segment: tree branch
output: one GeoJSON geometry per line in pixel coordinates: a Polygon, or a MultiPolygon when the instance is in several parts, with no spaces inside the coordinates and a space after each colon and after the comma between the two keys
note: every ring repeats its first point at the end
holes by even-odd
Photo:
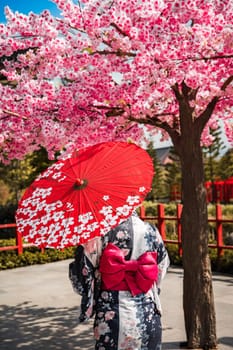
{"type": "MultiPolygon", "coordinates": [[[[214,110],[214,109],[220,98],[220,96],[215,96],[208,104],[206,108],[200,116],[196,119],[195,124],[197,124],[200,129],[201,133],[209,120],[214,110]]],[[[221,91],[225,91],[228,85],[229,86],[233,80],[233,75],[232,75],[228,77],[221,87],[221,91]]]]}
{"type": "Polygon", "coordinates": [[[233,58],[233,57],[232,53],[231,55],[220,55],[205,57],[196,58],[192,57],[188,57],[184,59],[181,59],[181,61],[186,61],[190,60],[195,61],[202,61],[202,60],[206,61],[213,60],[222,59],[226,59],[233,58]]]}
{"type": "Polygon", "coordinates": [[[102,50],[100,51],[98,50],[90,53],[90,55],[100,54],[101,55],[115,55],[119,57],[135,57],[136,55],[136,53],[129,52],[125,52],[120,49],[116,50],[118,51],[114,51],[102,50]]]}
{"type": "Polygon", "coordinates": [[[225,91],[228,85],[230,85],[230,84],[233,80],[233,75],[232,75],[230,76],[229,76],[223,84],[221,88],[222,91],[225,91]]]}
{"type": "MultiPolygon", "coordinates": [[[[13,116],[18,117],[22,119],[27,120],[28,118],[27,116],[21,115],[18,113],[4,109],[3,108],[2,112],[9,115],[9,116],[13,116]]],[[[8,117],[8,116],[4,117],[1,119],[4,119],[8,117]]]]}
{"type": "Polygon", "coordinates": [[[148,116],[145,117],[147,118],[135,118],[131,116],[127,119],[129,120],[140,124],[149,125],[155,126],[166,131],[174,142],[176,139],[176,143],[179,137],[180,139],[180,135],[178,131],[172,127],[166,122],[165,121],[161,121],[158,117],[169,115],[170,116],[173,114],[169,113],[160,113],[162,114],[157,114],[152,117],[148,116]]]}
{"type": "Polygon", "coordinates": [[[119,26],[118,26],[114,23],[109,24],[117,30],[117,32],[126,37],[129,37],[124,31],[119,28],[119,26]]]}

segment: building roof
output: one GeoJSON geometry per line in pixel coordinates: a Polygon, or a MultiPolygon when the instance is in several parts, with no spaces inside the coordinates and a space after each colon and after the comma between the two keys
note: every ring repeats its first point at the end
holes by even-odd
{"type": "Polygon", "coordinates": [[[170,157],[169,158],[171,147],[162,147],[164,148],[160,148],[156,149],[156,154],[157,158],[162,165],[165,165],[169,163],[172,163],[172,161],[170,157]]]}

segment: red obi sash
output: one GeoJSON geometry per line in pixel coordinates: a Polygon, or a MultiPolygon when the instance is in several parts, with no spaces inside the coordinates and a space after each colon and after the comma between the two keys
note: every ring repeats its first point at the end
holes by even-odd
{"type": "Polygon", "coordinates": [[[152,287],[153,283],[157,280],[158,274],[158,268],[156,259],[158,254],[155,252],[146,252],[141,255],[137,260],[125,260],[122,250],[110,242],[104,250],[100,260],[100,269],[102,281],[102,290],[129,290],[133,296],[138,294],[145,293],[152,287]]]}

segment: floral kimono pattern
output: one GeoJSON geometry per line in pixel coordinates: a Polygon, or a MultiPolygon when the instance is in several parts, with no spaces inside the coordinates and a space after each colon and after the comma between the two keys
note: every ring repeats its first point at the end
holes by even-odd
{"type": "Polygon", "coordinates": [[[74,290],[82,296],[81,301],[81,305],[80,322],[84,321],[95,315],[94,326],[94,334],[96,341],[95,350],[161,350],[161,336],[162,332],[161,323],[161,306],[159,296],[161,282],[165,275],[169,264],[169,260],[168,255],[161,237],[156,227],[147,222],[143,222],[137,215],[133,215],[117,227],[111,230],[108,234],[101,238],[99,237],[77,248],[75,257],[75,261],[70,264],[69,271],[69,276],[74,290]],[[99,262],[104,248],[107,247],[108,243],[112,243],[123,251],[125,260],[137,260],[144,252],[156,252],[157,256],[158,278],[151,288],[145,293],[141,293],[134,296],[127,290],[103,290],[101,287],[101,275],[99,271],[99,262]]]}

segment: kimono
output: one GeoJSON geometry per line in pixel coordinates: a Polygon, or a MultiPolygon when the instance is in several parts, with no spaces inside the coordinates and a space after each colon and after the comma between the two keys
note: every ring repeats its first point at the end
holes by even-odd
{"type": "Polygon", "coordinates": [[[161,237],[156,227],[147,222],[143,221],[135,214],[102,237],[98,237],[83,245],[77,247],[74,261],[69,265],[69,277],[75,291],[81,295],[81,305],[80,322],[86,321],[94,315],[94,336],[96,341],[95,350],[160,350],[162,333],[161,320],[162,311],[159,297],[161,282],[165,275],[169,264],[169,258],[161,237]],[[150,269],[149,275],[144,277],[143,273],[147,274],[150,269]]]}

